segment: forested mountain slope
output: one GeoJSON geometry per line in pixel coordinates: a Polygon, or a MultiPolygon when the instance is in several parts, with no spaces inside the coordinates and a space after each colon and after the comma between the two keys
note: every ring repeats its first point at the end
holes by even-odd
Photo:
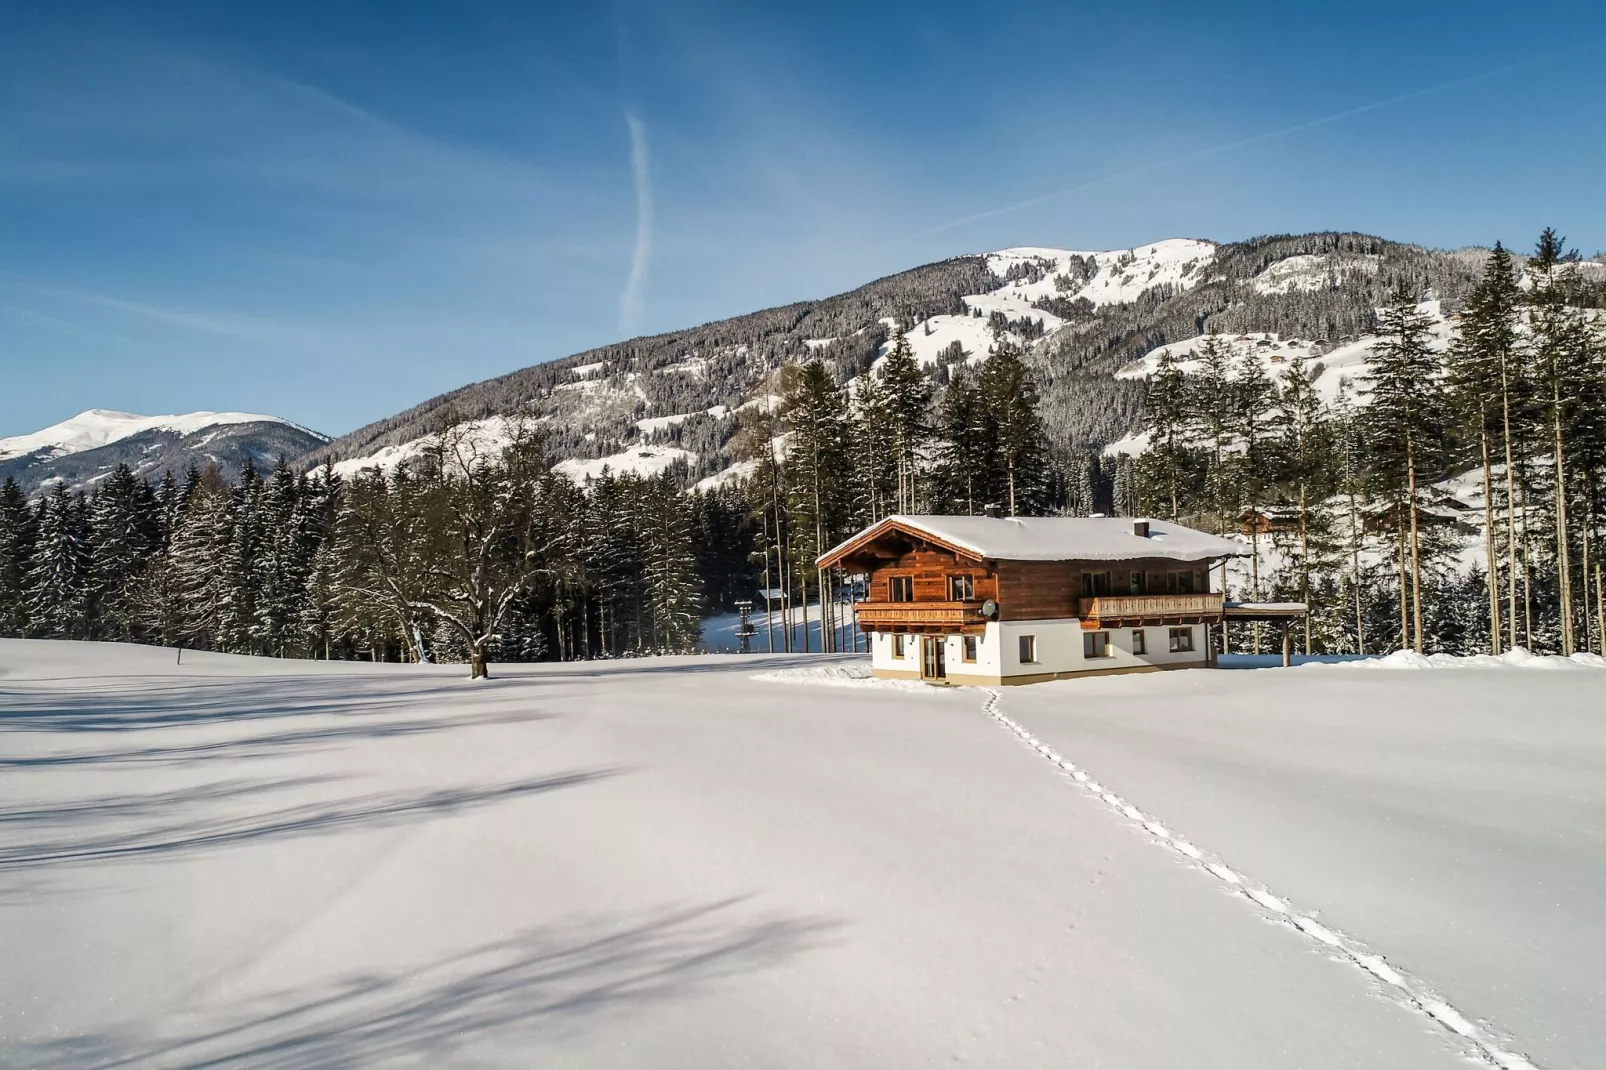
{"type": "Polygon", "coordinates": [[[1025,347],[1040,379],[1045,421],[1055,445],[1067,454],[1091,452],[1137,429],[1141,420],[1143,381],[1114,373],[1158,347],[1215,329],[1225,333],[1270,332],[1329,348],[1371,334],[1386,296],[1402,279],[1432,293],[1451,314],[1474,283],[1485,251],[1439,252],[1353,232],[1255,238],[1225,245],[1181,238],[1100,253],[1024,247],[925,265],[830,298],[774,308],[686,330],[621,342],[460,388],[308,452],[304,460],[397,457],[450,413],[476,419],[521,411],[539,419],[553,460],[594,461],[569,467],[582,475],[602,466],[651,471],[684,463],[686,483],[717,473],[743,459],[742,414],[765,406],[771,374],[782,364],[818,357],[841,382],[858,375],[883,353],[894,329],[901,326],[940,387],[955,360],[979,361],[1003,337],[1025,347]]]}

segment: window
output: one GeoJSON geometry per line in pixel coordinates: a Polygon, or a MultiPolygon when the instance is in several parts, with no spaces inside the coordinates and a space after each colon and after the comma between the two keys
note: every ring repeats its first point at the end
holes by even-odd
{"type": "Polygon", "coordinates": [[[1174,571],[1167,574],[1167,593],[1174,593],[1187,594],[1204,591],[1202,585],[1196,582],[1196,574],[1191,571],[1174,571]]]}
{"type": "Polygon", "coordinates": [[[1169,629],[1169,649],[1171,653],[1184,652],[1190,652],[1194,650],[1194,642],[1193,629],[1189,627],[1169,629]]]}
{"type": "Polygon", "coordinates": [[[963,575],[950,575],[948,579],[949,601],[970,601],[975,599],[974,578],[971,574],[963,575]]]}
{"type": "Polygon", "coordinates": [[[977,662],[978,644],[978,637],[971,635],[966,635],[961,637],[963,662],[972,663],[977,662]]]}
{"type": "Polygon", "coordinates": [[[1093,597],[1110,595],[1110,572],[1084,572],[1082,576],[1084,597],[1093,597]]]}
{"type": "Polygon", "coordinates": [[[889,591],[888,601],[893,602],[913,602],[912,583],[912,576],[893,576],[888,579],[889,591]]]}
{"type": "Polygon", "coordinates": [[[1130,574],[1130,594],[1139,595],[1147,593],[1148,587],[1146,574],[1141,570],[1133,570],[1130,574]]]}
{"type": "Polygon", "coordinates": [[[1139,655],[1146,654],[1146,633],[1141,629],[1136,629],[1132,631],[1132,652],[1139,655]]]}
{"type": "Polygon", "coordinates": [[[892,657],[895,659],[903,659],[905,656],[905,636],[902,634],[894,634],[892,637],[892,657]]]}
{"type": "Polygon", "coordinates": [[[1085,659],[1098,659],[1110,657],[1110,633],[1106,631],[1083,632],[1083,654],[1085,659]]]}
{"type": "Polygon", "coordinates": [[[1020,635],[1019,640],[1019,660],[1021,664],[1036,664],[1035,635],[1020,635]]]}

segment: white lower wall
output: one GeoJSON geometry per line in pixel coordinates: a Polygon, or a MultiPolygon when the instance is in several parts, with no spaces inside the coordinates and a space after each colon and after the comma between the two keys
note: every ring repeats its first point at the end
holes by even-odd
{"type": "MultiPolygon", "coordinates": [[[[1202,625],[1190,625],[1194,648],[1191,652],[1170,653],[1168,627],[1144,628],[1148,651],[1141,655],[1133,652],[1133,629],[1110,629],[1109,658],[1084,658],[1083,633],[1078,620],[1056,619],[1035,621],[990,622],[978,640],[977,660],[971,664],[963,661],[963,640],[958,634],[944,637],[946,670],[950,676],[979,676],[992,678],[1068,672],[1078,672],[1205,662],[1206,628],[1202,625]],[[1023,664],[1019,658],[1019,640],[1022,635],[1034,635],[1037,661],[1023,664]]],[[[919,636],[905,636],[903,658],[893,658],[893,635],[874,632],[870,645],[873,670],[918,674],[921,669],[919,636]]]]}
{"type": "Polygon", "coordinates": [[[1078,620],[1057,620],[1013,621],[998,625],[1003,634],[1002,642],[1003,676],[1102,670],[1200,662],[1205,660],[1205,626],[1199,625],[1187,626],[1192,633],[1194,650],[1172,654],[1169,649],[1169,627],[1152,627],[1144,629],[1106,629],[1110,635],[1108,657],[1084,658],[1084,633],[1078,620]],[[1035,663],[1022,663],[1019,658],[1020,636],[1035,636],[1036,658],[1035,663]],[[1146,635],[1146,653],[1135,654],[1133,632],[1140,630],[1146,635]]]}

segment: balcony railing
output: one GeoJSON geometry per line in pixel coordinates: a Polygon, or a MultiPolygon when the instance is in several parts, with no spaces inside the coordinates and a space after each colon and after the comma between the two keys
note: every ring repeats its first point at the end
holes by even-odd
{"type": "Polygon", "coordinates": [[[1223,610],[1223,596],[1219,593],[1114,595],[1084,598],[1080,599],[1080,616],[1085,630],[1148,621],[1159,623],[1191,623],[1220,621],[1223,610]]]}
{"type": "Polygon", "coordinates": [[[984,624],[986,619],[982,614],[982,600],[969,601],[858,602],[854,607],[860,627],[869,630],[903,628],[934,628],[984,624]]]}

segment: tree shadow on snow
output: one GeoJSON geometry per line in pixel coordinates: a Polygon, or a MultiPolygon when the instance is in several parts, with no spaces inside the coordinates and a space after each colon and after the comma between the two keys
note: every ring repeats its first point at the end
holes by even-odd
{"type": "Polygon", "coordinates": [[[256,679],[224,683],[189,681],[179,685],[44,692],[27,689],[0,690],[0,740],[8,733],[44,734],[70,746],[78,736],[116,743],[89,749],[52,749],[29,754],[0,753],[0,769],[112,763],[184,763],[211,759],[273,756],[313,746],[437,732],[480,726],[529,722],[561,716],[512,691],[498,695],[495,701],[440,714],[439,709],[464,696],[464,688],[419,680],[394,689],[357,689],[331,697],[330,680],[292,681],[256,679]],[[162,732],[173,729],[196,729],[177,743],[162,732]],[[250,734],[229,734],[242,727],[250,734]]]}
{"type": "MultiPolygon", "coordinates": [[[[441,959],[389,973],[349,975],[324,990],[299,989],[269,995],[182,1036],[165,1034],[156,1023],[133,1024],[98,1034],[44,1041],[17,1052],[23,1065],[52,1070],[154,1065],[193,1068],[249,1067],[264,1070],[338,1070],[395,1061],[428,1066],[459,1060],[530,1066],[543,1065],[542,1048],[578,1042],[569,1057],[584,1049],[587,1018],[614,1009],[684,996],[702,988],[774,966],[831,942],[841,923],[822,917],[752,916],[741,897],[638,916],[583,919],[564,926],[536,928],[441,959]]],[[[628,1035],[612,1031],[601,1043],[617,1055],[628,1035]]],[[[633,1061],[649,1066],[666,1052],[638,1051],[633,1061]]]]}
{"type": "Polygon", "coordinates": [[[261,809],[261,798],[270,792],[306,786],[327,778],[291,778],[275,781],[230,781],[159,793],[91,798],[46,807],[0,811],[0,872],[195,854],[246,843],[430,820],[565,788],[587,784],[616,774],[619,770],[601,769],[566,773],[492,786],[466,787],[417,793],[393,792],[324,800],[278,808],[261,809]],[[218,808],[245,801],[248,812],[219,813],[218,808]]]}

